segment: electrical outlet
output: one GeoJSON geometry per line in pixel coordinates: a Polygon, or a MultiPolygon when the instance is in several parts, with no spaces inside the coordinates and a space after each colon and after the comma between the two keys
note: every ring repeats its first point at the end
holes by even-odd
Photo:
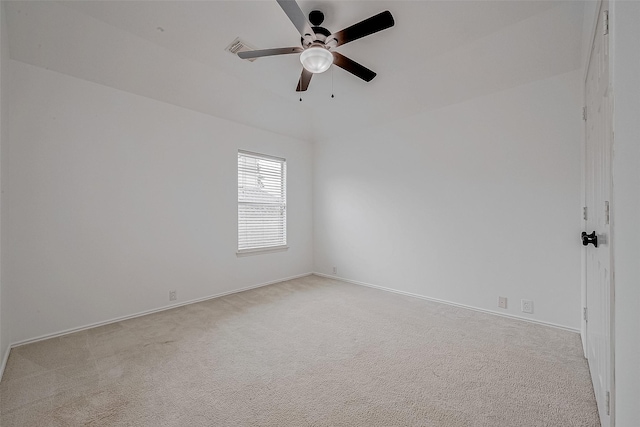
{"type": "Polygon", "coordinates": [[[532,300],[528,300],[522,299],[521,302],[521,308],[522,312],[532,314],[533,312],[533,302],[532,300]]]}
{"type": "Polygon", "coordinates": [[[177,299],[177,292],[176,290],[172,290],[170,291],[169,292],[169,301],[176,301],[177,299]]]}
{"type": "Polygon", "coordinates": [[[334,266],[332,272],[333,270],[333,274],[337,274],[337,268],[338,267],[334,266]]]}
{"type": "Polygon", "coordinates": [[[499,297],[498,300],[498,307],[501,308],[506,309],[507,307],[507,298],[505,297],[499,297]]]}

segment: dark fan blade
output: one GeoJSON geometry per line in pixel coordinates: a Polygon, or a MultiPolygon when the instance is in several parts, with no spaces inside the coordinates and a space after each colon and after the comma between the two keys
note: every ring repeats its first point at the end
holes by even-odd
{"type": "Polygon", "coordinates": [[[332,52],[334,59],[333,64],[343,69],[368,82],[372,80],[377,74],[371,70],[352,60],[337,52],[332,52]]]}
{"type": "Polygon", "coordinates": [[[306,91],[309,85],[311,79],[313,75],[311,72],[303,68],[302,73],[297,86],[296,90],[297,92],[306,91]]]}
{"type": "Polygon", "coordinates": [[[294,25],[299,32],[303,38],[308,37],[315,38],[314,33],[304,14],[295,0],[277,0],[278,3],[294,25]]]}
{"type": "Polygon", "coordinates": [[[278,48],[248,51],[238,52],[238,56],[243,59],[249,59],[277,55],[298,53],[302,52],[304,48],[298,47],[288,47],[284,48],[278,48]]]}
{"type": "Polygon", "coordinates": [[[362,21],[338,32],[332,34],[326,38],[326,45],[332,43],[332,39],[336,39],[337,43],[336,47],[383,30],[392,27],[394,24],[394,19],[389,11],[385,11],[362,21]]]}

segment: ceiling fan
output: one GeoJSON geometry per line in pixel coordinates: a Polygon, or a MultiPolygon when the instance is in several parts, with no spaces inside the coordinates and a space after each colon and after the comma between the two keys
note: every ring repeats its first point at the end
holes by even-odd
{"type": "Polygon", "coordinates": [[[301,35],[301,47],[288,47],[238,52],[238,56],[243,59],[251,59],[269,56],[300,53],[300,58],[303,68],[296,90],[299,92],[307,90],[313,74],[325,72],[333,64],[368,82],[372,80],[377,74],[373,71],[333,50],[342,45],[391,27],[394,25],[394,19],[389,11],[385,11],[364,20],[340,31],[333,33],[320,26],[324,20],[324,15],[321,11],[315,10],[309,13],[309,22],[295,0],[276,0],[301,35]]]}

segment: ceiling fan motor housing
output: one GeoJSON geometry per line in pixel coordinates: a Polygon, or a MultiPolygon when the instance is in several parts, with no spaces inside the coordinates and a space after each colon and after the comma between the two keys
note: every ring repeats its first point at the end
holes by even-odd
{"type": "Polygon", "coordinates": [[[314,33],[312,36],[313,42],[308,38],[301,37],[301,42],[303,47],[306,48],[318,42],[325,43],[327,38],[332,33],[324,27],[313,26],[312,29],[314,33]]]}

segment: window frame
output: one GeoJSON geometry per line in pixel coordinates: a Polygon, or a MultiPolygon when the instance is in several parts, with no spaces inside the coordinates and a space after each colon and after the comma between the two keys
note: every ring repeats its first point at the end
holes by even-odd
{"type": "MultiPolygon", "coordinates": [[[[237,197],[236,247],[237,247],[236,255],[239,257],[274,252],[285,251],[289,248],[288,244],[287,221],[288,223],[287,206],[287,162],[285,158],[275,156],[246,150],[238,149],[236,167],[238,192],[237,197]],[[278,245],[263,246],[251,247],[240,249],[240,232],[241,220],[240,207],[243,202],[240,201],[240,170],[239,161],[241,156],[252,157],[258,159],[262,159],[281,163],[281,183],[283,195],[282,197],[283,201],[280,205],[284,212],[283,235],[283,243],[278,245]]],[[[271,204],[265,203],[265,205],[277,206],[279,204],[271,204]]]]}

